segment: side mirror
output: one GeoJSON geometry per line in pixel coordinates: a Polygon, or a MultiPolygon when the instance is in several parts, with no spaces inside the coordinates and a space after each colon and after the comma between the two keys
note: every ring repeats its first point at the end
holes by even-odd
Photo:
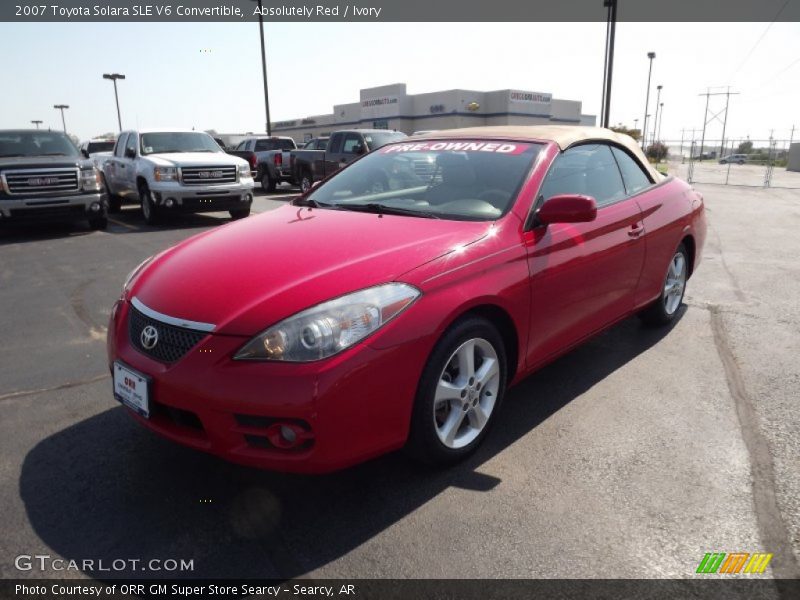
{"type": "Polygon", "coordinates": [[[545,201],[536,213],[537,221],[542,224],[557,223],[566,223],[589,222],[596,218],[597,208],[595,199],[589,196],[567,194],[554,196],[545,201]]]}
{"type": "Polygon", "coordinates": [[[83,157],[87,159],[91,157],[90,156],[89,153],[87,149],[81,149],[81,153],[83,157]]]}
{"type": "Polygon", "coordinates": [[[124,154],[126,158],[134,159],[136,155],[135,149],[131,148],[126,148],[124,154]]]}

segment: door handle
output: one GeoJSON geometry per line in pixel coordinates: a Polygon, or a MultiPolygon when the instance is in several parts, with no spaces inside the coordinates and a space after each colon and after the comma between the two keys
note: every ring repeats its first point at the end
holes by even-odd
{"type": "Polygon", "coordinates": [[[636,222],[631,225],[628,231],[628,236],[635,239],[641,236],[644,232],[644,227],[642,222],[636,222]]]}

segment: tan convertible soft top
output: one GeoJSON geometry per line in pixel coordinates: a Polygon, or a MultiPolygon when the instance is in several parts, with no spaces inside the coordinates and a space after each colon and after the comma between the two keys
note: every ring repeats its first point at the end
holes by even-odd
{"type": "Polygon", "coordinates": [[[577,143],[594,140],[608,141],[616,143],[629,151],[647,171],[653,180],[657,182],[664,178],[650,164],[637,142],[627,135],[614,132],[609,129],[599,127],[547,125],[537,126],[515,126],[488,126],[437,131],[421,136],[427,139],[457,139],[480,138],[503,139],[522,141],[548,141],[555,142],[562,151],[577,143]]]}

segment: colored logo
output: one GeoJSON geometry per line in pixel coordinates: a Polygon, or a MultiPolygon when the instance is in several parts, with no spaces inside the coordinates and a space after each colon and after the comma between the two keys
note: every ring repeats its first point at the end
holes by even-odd
{"type": "Polygon", "coordinates": [[[706,553],[697,568],[696,573],[711,574],[719,573],[722,574],[736,574],[740,573],[757,574],[763,574],[774,554],[770,553],[706,553]]]}

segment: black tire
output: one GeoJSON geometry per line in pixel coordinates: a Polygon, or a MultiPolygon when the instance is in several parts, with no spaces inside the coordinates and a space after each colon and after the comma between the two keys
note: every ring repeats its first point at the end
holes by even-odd
{"type": "Polygon", "coordinates": [[[229,213],[232,219],[235,220],[245,218],[249,215],[251,210],[250,207],[241,209],[231,210],[230,209],[229,213]]]}
{"type": "Polygon", "coordinates": [[[157,207],[153,201],[151,193],[146,183],[140,182],[138,190],[141,204],[142,212],[145,222],[149,225],[154,225],[158,224],[160,217],[157,207]]]}
{"type": "MultiPolygon", "coordinates": [[[[434,465],[448,465],[462,460],[468,456],[478,447],[489,431],[502,402],[506,386],[507,360],[503,341],[498,331],[488,320],[475,316],[467,316],[451,326],[437,343],[428,360],[419,382],[412,415],[409,437],[405,449],[407,453],[416,459],[434,465]],[[492,408],[482,429],[472,441],[459,448],[448,447],[439,436],[435,398],[437,387],[452,363],[451,359],[456,351],[470,340],[478,340],[488,343],[493,349],[497,357],[498,375],[498,384],[492,408]]],[[[488,392],[488,386],[478,393],[479,397],[488,392]]],[[[452,405],[442,404],[449,410],[456,410],[452,405]]],[[[463,389],[460,397],[464,397],[463,389]]]]}
{"type": "Polygon", "coordinates": [[[676,318],[679,313],[685,291],[685,287],[690,271],[689,255],[683,243],[681,243],[676,250],[667,266],[665,276],[662,285],[661,293],[655,301],[639,313],[640,318],[647,326],[663,326],[672,323],[676,318]],[[671,268],[675,259],[678,255],[682,255],[683,259],[683,283],[680,289],[679,299],[673,310],[670,310],[670,306],[668,302],[667,285],[670,278],[671,268]]]}
{"type": "Polygon", "coordinates": [[[268,172],[264,172],[261,178],[261,186],[263,191],[270,193],[275,192],[277,184],[277,182],[271,178],[268,172]]]}
{"type": "Polygon", "coordinates": [[[90,229],[95,230],[103,230],[107,229],[108,223],[108,219],[106,215],[104,215],[97,217],[89,218],[88,221],[90,229]]]}
{"type": "Polygon", "coordinates": [[[301,175],[299,182],[299,186],[302,193],[306,193],[312,188],[313,184],[313,178],[310,172],[306,170],[301,175]]]}
{"type": "Polygon", "coordinates": [[[117,213],[121,211],[122,202],[120,197],[108,191],[108,209],[110,213],[117,213]]]}

